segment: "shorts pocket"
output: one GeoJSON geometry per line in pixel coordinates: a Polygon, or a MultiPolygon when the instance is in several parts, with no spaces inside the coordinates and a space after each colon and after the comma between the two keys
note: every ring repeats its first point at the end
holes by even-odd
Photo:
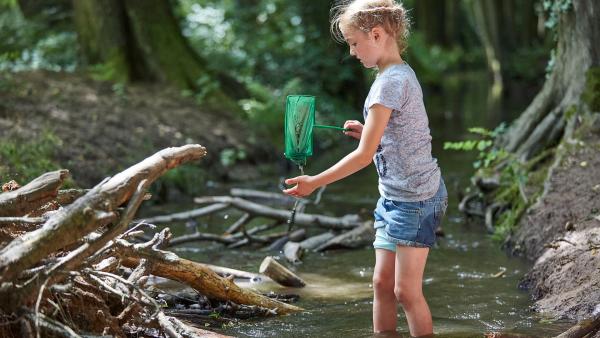
{"type": "Polygon", "coordinates": [[[385,230],[388,236],[389,236],[393,239],[409,241],[415,241],[420,225],[420,209],[411,205],[404,205],[407,203],[401,202],[394,202],[390,201],[392,207],[388,208],[385,221],[385,230]]]}

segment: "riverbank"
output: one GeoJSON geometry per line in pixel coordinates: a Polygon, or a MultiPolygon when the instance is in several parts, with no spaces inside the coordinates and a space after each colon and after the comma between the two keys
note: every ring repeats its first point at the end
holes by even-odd
{"type": "MultiPolygon", "coordinates": [[[[567,319],[579,321],[600,314],[600,143],[600,114],[597,113],[583,121],[571,140],[563,142],[558,150],[559,158],[552,168],[548,179],[545,184],[545,194],[522,217],[517,230],[509,240],[508,245],[513,254],[523,256],[536,263],[522,281],[521,286],[530,290],[535,301],[536,310],[555,318],[567,319]]],[[[596,333],[595,337],[600,337],[600,333],[596,333]]]]}
{"type": "Polygon", "coordinates": [[[268,146],[254,141],[251,133],[237,113],[203,106],[174,89],[161,85],[149,84],[122,85],[94,80],[84,74],[41,71],[0,74],[0,156],[5,157],[0,165],[0,174],[6,175],[11,172],[20,181],[27,182],[26,176],[36,176],[26,171],[45,171],[60,168],[69,168],[76,186],[88,188],[115,172],[119,171],[165,147],[196,143],[206,146],[208,154],[201,162],[189,165],[161,179],[163,185],[170,185],[184,190],[190,188],[192,181],[225,180],[245,180],[258,177],[260,164],[266,162],[275,152],[268,146]]]}

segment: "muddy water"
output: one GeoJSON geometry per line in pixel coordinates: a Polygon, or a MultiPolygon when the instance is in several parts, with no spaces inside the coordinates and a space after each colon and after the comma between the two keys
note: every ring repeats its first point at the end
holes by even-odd
{"type": "MultiPolygon", "coordinates": [[[[433,150],[444,173],[450,196],[448,213],[443,226],[445,234],[430,253],[424,277],[424,291],[432,313],[435,333],[442,337],[480,337],[487,332],[500,332],[540,337],[553,336],[563,331],[566,325],[562,323],[552,323],[530,310],[532,303],[528,294],[517,287],[519,280],[529,267],[529,263],[506,256],[486,233],[480,221],[468,221],[457,211],[458,193],[461,187],[468,183],[473,155],[442,150],[443,141],[464,139],[468,127],[477,126],[493,127],[513,113],[521,111],[526,102],[513,102],[509,104],[492,104],[488,101],[485,80],[479,77],[474,79],[461,80],[438,91],[424,89],[434,139],[433,150]],[[494,276],[503,271],[500,277],[494,276]]],[[[241,321],[220,332],[241,337],[372,337],[371,328],[372,294],[371,281],[374,262],[374,253],[371,247],[359,250],[318,253],[308,253],[294,270],[309,284],[304,289],[288,289],[270,284],[248,285],[259,290],[300,294],[299,305],[307,310],[302,313],[282,317],[241,321]]],[[[377,198],[375,169],[369,167],[358,174],[328,187],[320,204],[306,211],[337,215],[348,213],[358,213],[368,220],[377,198]]],[[[176,249],[177,253],[184,257],[210,263],[256,272],[260,263],[267,253],[255,250],[223,250],[219,244],[199,243],[176,249]]],[[[350,144],[310,160],[306,170],[309,175],[326,166],[352,148],[350,144]]],[[[409,337],[404,315],[400,310],[398,317],[398,336],[409,337]]],[[[251,187],[276,189],[274,179],[255,183],[251,187]]],[[[223,213],[211,221],[229,221],[237,215],[223,213]]]]}

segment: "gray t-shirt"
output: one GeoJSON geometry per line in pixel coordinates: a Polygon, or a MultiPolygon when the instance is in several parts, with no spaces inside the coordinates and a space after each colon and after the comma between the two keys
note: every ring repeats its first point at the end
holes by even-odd
{"type": "Polygon", "coordinates": [[[434,196],[439,188],[441,173],[436,160],[431,154],[431,138],[421,87],[412,68],[408,64],[404,63],[390,66],[378,75],[371,87],[364,106],[363,115],[366,121],[369,109],[375,104],[380,104],[393,110],[374,158],[374,162],[379,176],[379,191],[382,197],[392,200],[412,202],[425,200],[434,196]]]}

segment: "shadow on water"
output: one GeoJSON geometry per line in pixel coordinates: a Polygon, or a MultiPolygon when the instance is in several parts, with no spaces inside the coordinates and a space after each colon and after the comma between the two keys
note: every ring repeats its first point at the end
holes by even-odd
{"type": "MultiPolygon", "coordinates": [[[[487,98],[487,79],[485,73],[478,76],[449,78],[440,89],[423,88],[433,136],[433,153],[438,159],[446,180],[450,196],[448,212],[443,228],[446,234],[430,253],[424,278],[424,291],[432,313],[436,337],[523,337],[543,337],[556,335],[564,330],[565,324],[550,324],[530,309],[532,303],[527,293],[517,288],[518,282],[530,266],[528,262],[506,256],[485,232],[484,227],[479,221],[467,222],[457,209],[459,192],[468,182],[474,155],[466,153],[443,151],[443,142],[468,138],[466,129],[473,126],[493,128],[502,120],[508,120],[522,111],[528,102],[490,103],[487,98]],[[494,276],[503,271],[500,277],[494,276]]],[[[358,250],[308,253],[295,271],[309,283],[304,289],[291,289],[272,284],[254,285],[249,286],[265,292],[272,290],[278,293],[295,293],[301,296],[298,305],[305,308],[305,312],[289,316],[241,321],[222,330],[223,333],[241,337],[409,337],[404,314],[400,310],[398,317],[398,333],[373,335],[371,323],[372,309],[372,278],[374,255],[372,248],[358,250]]],[[[320,204],[307,211],[329,214],[359,213],[364,219],[369,219],[378,196],[376,171],[369,167],[359,173],[328,187],[320,204]]],[[[178,248],[174,251],[187,258],[250,271],[257,271],[259,264],[267,253],[255,250],[224,250],[217,244],[200,243],[178,248]]],[[[351,141],[345,146],[329,149],[309,161],[307,175],[329,166],[354,146],[351,141]]],[[[278,178],[272,178],[270,183],[275,191],[278,178]]],[[[217,216],[227,219],[232,214],[217,216]]]]}

